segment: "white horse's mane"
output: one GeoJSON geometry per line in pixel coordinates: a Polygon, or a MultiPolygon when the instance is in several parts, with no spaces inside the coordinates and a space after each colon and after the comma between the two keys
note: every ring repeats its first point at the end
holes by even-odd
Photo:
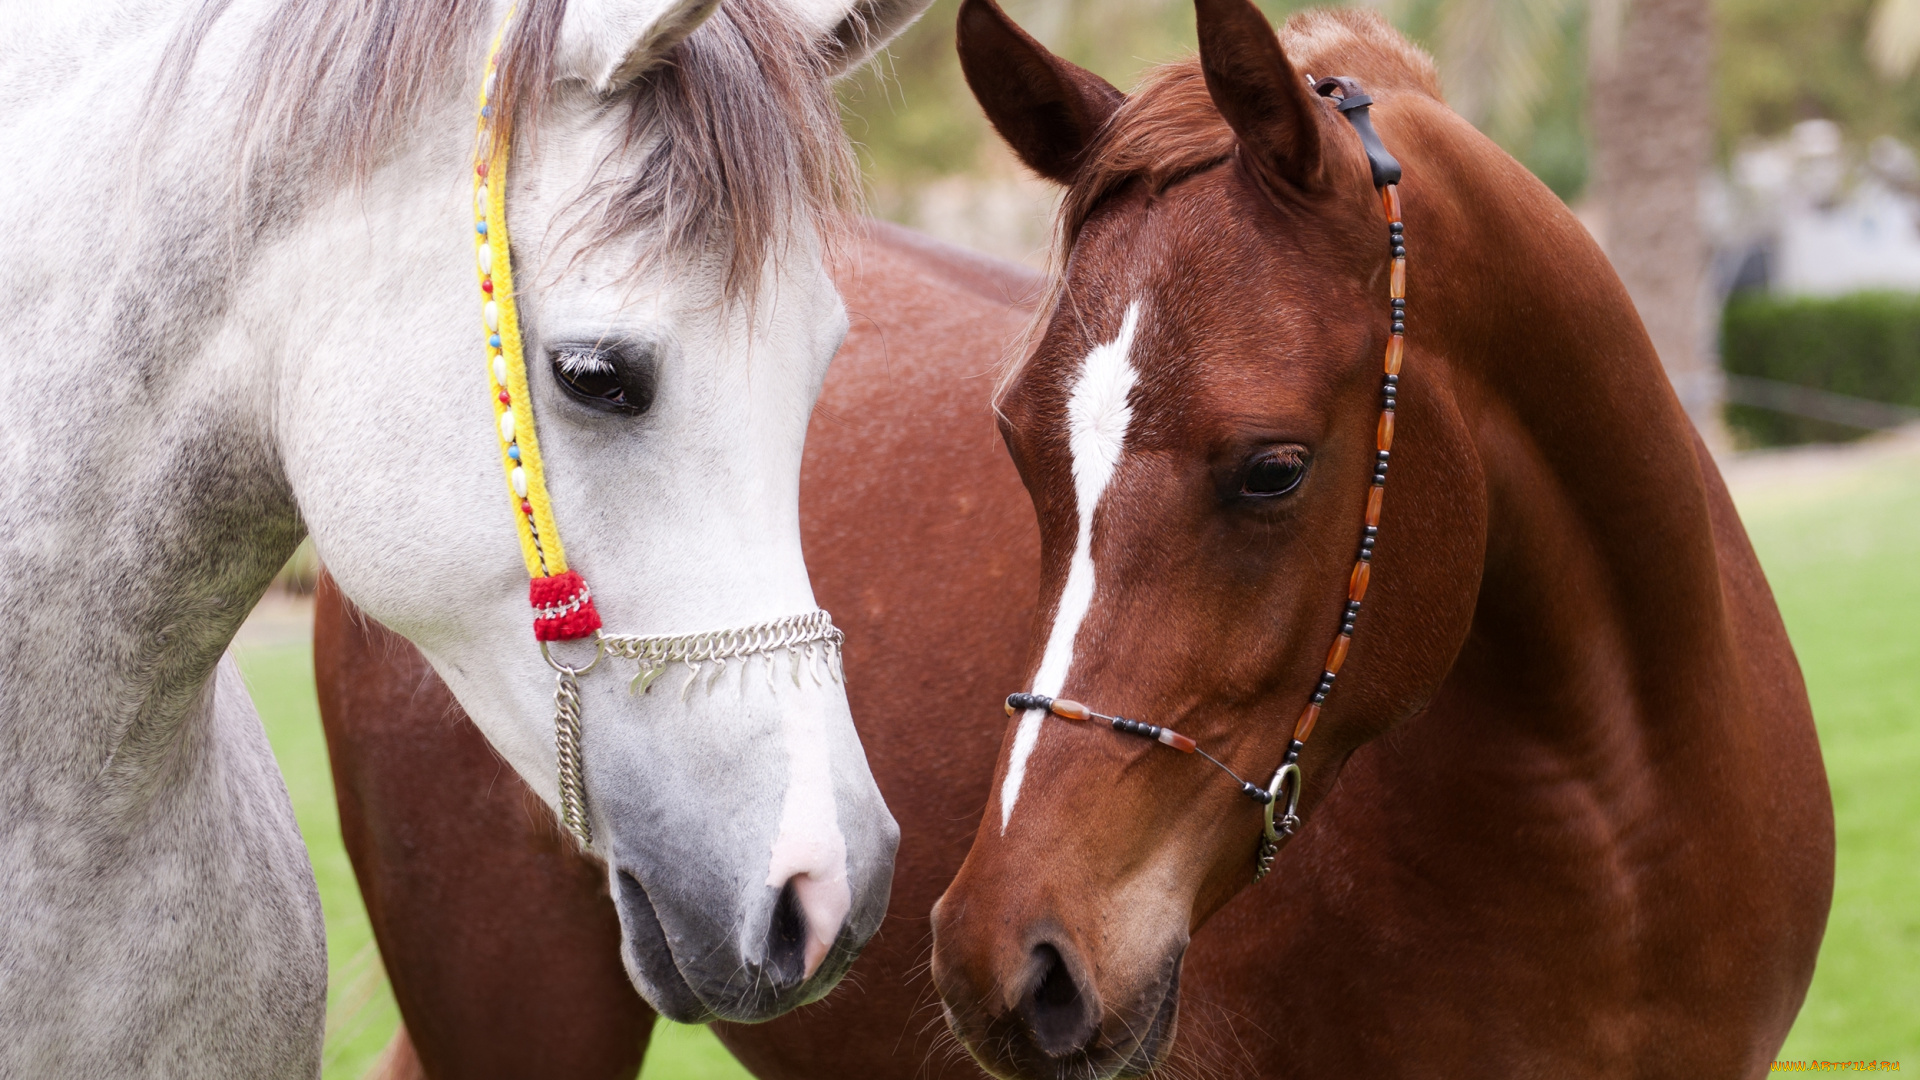
{"type": "MultiPolygon", "coordinates": [[[[728,293],[749,289],[778,240],[799,224],[830,243],[842,231],[858,174],[818,47],[790,12],[774,0],[727,0],[661,64],[609,101],[626,112],[626,147],[642,149],[638,167],[596,177],[582,221],[589,246],[644,228],[663,238],[657,255],[682,255],[708,249],[717,237],[729,243],[728,293]]],[[[492,31],[493,5],[483,0],[281,1],[256,34],[233,80],[244,105],[238,114],[230,189],[247,234],[266,232],[316,189],[360,181],[383,163],[439,101],[476,78],[492,31]]],[[[568,0],[524,0],[502,47],[499,106],[532,139],[553,89],[553,57],[568,0]]],[[[233,0],[202,0],[179,22],[155,75],[146,122],[149,137],[165,133],[202,42],[233,0]]]]}

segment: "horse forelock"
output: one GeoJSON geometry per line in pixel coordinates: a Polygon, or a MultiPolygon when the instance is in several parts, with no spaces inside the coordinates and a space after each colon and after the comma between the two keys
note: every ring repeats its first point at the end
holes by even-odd
{"type": "MultiPolygon", "coordinates": [[[[828,244],[841,237],[858,176],[821,53],[798,22],[773,0],[724,0],[723,5],[656,67],[613,99],[624,111],[624,150],[638,151],[632,168],[602,171],[585,195],[582,237],[589,248],[645,227],[664,239],[652,256],[685,256],[708,250],[718,238],[729,245],[725,287],[731,296],[756,284],[762,264],[791,228],[809,226],[828,244]]],[[[448,100],[470,100],[494,26],[490,0],[374,0],[351,4],[325,0],[279,0],[257,29],[231,84],[239,102],[228,186],[238,211],[260,219],[324,190],[362,182],[448,100]],[[287,184],[293,191],[260,190],[287,184]]],[[[551,102],[555,53],[568,0],[523,0],[502,45],[495,106],[518,126],[522,145],[537,152],[540,122],[551,102]]],[[[187,81],[202,42],[234,0],[202,0],[176,27],[154,78],[146,120],[150,133],[162,133],[179,120],[172,105],[187,81]]]]}
{"type": "MultiPolygon", "coordinates": [[[[1102,128],[1059,205],[1054,248],[1056,263],[1049,295],[1042,298],[1027,334],[1008,357],[997,385],[996,401],[1011,384],[1068,290],[1064,260],[1094,210],[1108,197],[1136,180],[1153,194],[1229,158],[1237,138],[1213,103],[1197,56],[1153,67],[1102,128]]],[[[1370,91],[1406,92],[1441,99],[1439,76],[1430,56],[1394,29],[1378,12],[1356,8],[1308,10],[1291,16],[1279,34],[1283,48],[1298,72],[1320,75],[1336,74],[1354,77],[1370,91]]]]}
{"type": "Polygon", "coordinates": [[[828,59],[782,6],[770,0],[724,0],[720,8],[665,62],[644,78],[628,110],[628,144],[649,147],[640,168],[628,176],[612,176],[594,189],[602,205],[593,239],[601,242],[643,226],[664,232],[669,250],[694,251],[709,243],[715,229],[725,229],[732,245],[727,278],[730,293],[756,283],[761,265],[797,217],[830,246],[844,237],[850,204],[859,191],[858,170],[824,63],[828,59]]]}

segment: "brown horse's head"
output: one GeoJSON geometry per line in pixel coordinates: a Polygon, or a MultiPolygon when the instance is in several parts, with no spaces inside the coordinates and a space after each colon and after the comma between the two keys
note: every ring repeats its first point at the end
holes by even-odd
{"type": "MultiPolygon", "coordinates": [[[[1032,168],[1066,186],[1061,281],[1035,349],[1009,378],[999,401],[1004,437],[1035,503],[1043,537],[1043,600],[1028,689],[1180,732],[1261,788],[1277,770],[1342,622],[1372,480],[1389,324],[1389,229],[1359,135],[1305,76],[1355,76],[1374,97],[1382,131],[1409,167],[1410,333],[1390,485],[1368,595],[1345,667],[1302,758],[1306,818],[1355,748],[1419,709],[1438,687],[1468,631],[1485,538],[1479,467],[1437,360],[1421,367],[1422,309],[1419,188],[1440,185],[1433,150],[1417,145],[1408,116],[1442,115],[1429,62],[1372,15],[1318,12],[1288,27],[1296,67],[1250,0],[1198,0],[1200,58],[1157,70],[1131,98],[1049,53],[986,0],[967,0],[958,39],[967,78],[995,126],[1032,168]]],[[[1033,710],[1016,716],[992,799],[967,862],[937,908],[934,974],[957,1031],[991,1070],[1020,1077],[1100,1076],[1149,1070],[1170,1045],[1181,960],[1190,932],[1252,880],[1262,806],[1206,760],[1091,722],[1076,723],[1033,710]]],[[[1266,887],[1286,888],[1286,858],[1266,887]]]]}

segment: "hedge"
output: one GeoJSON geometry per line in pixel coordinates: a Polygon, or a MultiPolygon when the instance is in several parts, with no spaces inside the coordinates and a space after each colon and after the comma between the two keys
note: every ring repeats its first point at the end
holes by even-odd
{"type": "MultiPolygon", "coordinates": [[[[1920,295],[1888,292],[1862,292],[1831,298],[1780,298],[1757,293],[1736,293],[1724,308],[1720,359],[1727,374],[1753,376],[1876,401],[1920,407],[1920,295]]],[[[1736,404],[1727,406],[1726,419],[1742,442],[1765,445],[1845,440],[1867,433],[1860,429],[1736,404]]]]}

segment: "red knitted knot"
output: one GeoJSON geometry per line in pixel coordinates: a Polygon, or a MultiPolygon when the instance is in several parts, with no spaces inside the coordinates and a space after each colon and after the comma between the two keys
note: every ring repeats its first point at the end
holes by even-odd
{"type": "Polygon", "coordinates": [[[591,593],[583,579],[577,572],[570,570],[560,574],[533,578],[530,582],[530,601],[535,611],[534,628],[536,639],[542,641],[573,640],[589,636],[602,626],[602,621],[594,605],[591,593]]]}

